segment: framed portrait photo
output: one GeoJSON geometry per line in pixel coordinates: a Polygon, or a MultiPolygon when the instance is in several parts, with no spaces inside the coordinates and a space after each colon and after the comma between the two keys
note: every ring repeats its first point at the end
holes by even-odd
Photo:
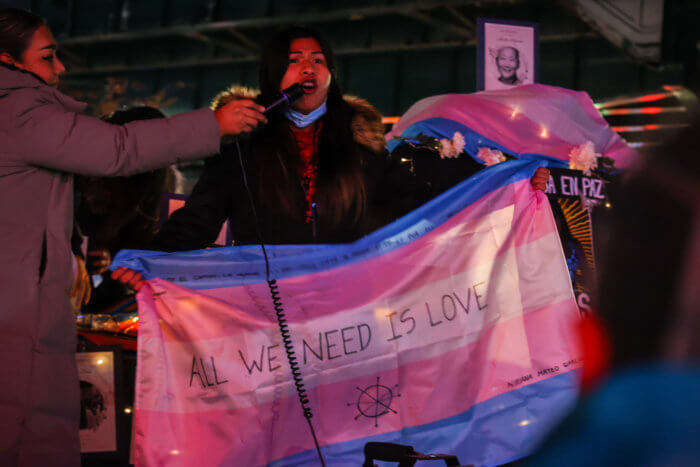
{"type": "Polygon", "coordinates": [[[536,83],[539,79],[539,29],[537,23],[510,21],[482,18],[478,18],[477,31],[477,90],[499,90],[508,89],[519,85],[536,83]]]}
{"type": "Polygon", "coordinates": [[[76,353],[76,358],[79,376],[81,404],[80,421],[80,444],[83,461],[103,459],[112,459],[124,457],[129,439],[124,439],[124,420],[121,384],[122,371],[121,356],[121,349],[114,346],[95,346],[88,350],[76,353]]]}

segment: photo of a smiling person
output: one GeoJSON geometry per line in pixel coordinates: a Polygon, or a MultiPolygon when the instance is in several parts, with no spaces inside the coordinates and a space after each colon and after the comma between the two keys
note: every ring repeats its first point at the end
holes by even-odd
{"type": "Polygon", "coordinates": [[[482,18],[478,18],[477,57],[477,89],[482,90],[506,90],[521,85],[533,84],[537,79],[539,52],[539,28],[536,23],[532,23],[482,18]]]}
{"type": "Polygon", "coordinates": [[[498,79],[501,83],[513,86],[523,84],[517,74],[520,67],[520,52],[515,47],[505,46],[497,49],[495,60],[499,75],[498,79]]]}

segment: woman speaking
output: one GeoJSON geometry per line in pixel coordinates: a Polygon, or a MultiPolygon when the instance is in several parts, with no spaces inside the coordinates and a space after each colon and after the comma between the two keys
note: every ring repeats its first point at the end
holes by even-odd
{"type": "Polygon", "coordinates": [[[79,465],[78,419],[79,415],[79,388],[75,359],[76,333],[69,293],[73,280],[72,257],[69,239],[72,229],[73,173],[102,176],[123,175],[164,167],[177,161],[203,157],[218,152],[221,135],[248,132],[265,120],[261,106],[250,100],[237,101],[214,112],[206,109],[189,112],[169,119],[135,122],[120,127],[81,114],[86,106],[55,90],[64,67],[56,55],[57,45],[50,30],[40,17],[22,10],[0,8],[0,266],[0,366],[4,375],[0,387],[0,466],[79,465]]]}
{"type": "MultiPolygon", "coordinates": [[[[173,214],[160,231],[151,247],[162,251],[178,251],[206,248],[214,242],[225,220],[229,219],[233,242],[240,245],[264,242],[277,244],[340,243],[353,241],[408,212],[478,170],[466,161],[449,166],[450,176],[438,177],[413,176],[403,164],[388,155],[385,148],[384,129],[379,112],[364,100],[343,95],[338,84],[333,54],[329,45],[315,30],[303,27],[290,27],[272,38],[264,47],[259,71],[260,99],[264,104],[282,90],[298,82],[305,93],[287,109],[269,116],[269,123],[241,141],[240,147],[236,144],[223,144],[221,155],[208,160],[208,166],[184,207],[173,214]]],[[[233,88],[220,94],[213,104],[214,109],[255,93],[244,89],[233,88]]],[[[138,287],[140,277],[132,271],[117,271],[122,280],[138,287]]],[[[532,180],[536,188],[544,189],[549,171],[540,169],[532,180]]],[[[435,157],[433,173],[446,172],[435,157]]]]}
{"type": "Polygon", "coordinates": [[[152,247],[164,251],[187,250],[207,247],[215,240],[225,219],[229,219],[233,241],[239,245],[259,242],[256,226],[256,217],[265,243],[305,244],[349,242],[370,231],[371,215],[378,207],[404,212],[398,204],[414,196],[415,187],[410,177],[401,177],[401,168],[386,157],[381,116],[371,105],[361,99],[344,97],[337,82],[334,59],[330,46],[313,29],[294,27],[283,31],[271,39],[263,49],[259,73],[260,94],[240,88],[233,88],[220,94],[212,106],[216,108],[245,97],[255,97],[266,104],[282,90],[296,83],[302,85],[303,95],[288,108],[269,115],[269,122],[246,139],[240,138],[241,164],[237,144],[223,144],[221,155],[211,160],[184,207],[176,212],[162,228],[152,247]],[[243,181],[244,172],[253,203],[243,181]]]}

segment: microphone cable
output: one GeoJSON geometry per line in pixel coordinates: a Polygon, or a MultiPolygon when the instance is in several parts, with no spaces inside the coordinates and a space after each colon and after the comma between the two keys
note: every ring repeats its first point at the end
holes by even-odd
{"type": "Polygon", "coordinates": [[[313,416],[311,409],[308,405],[310,401],[305,386],[302,374],[293,344],[278,285],[276,280],[271,278],[270,265],[263,238],[259,220],[252,193],[250,189],[238,138],[236,136],[235,143],[244,184],[254,218],[257,237],[263,253],[266,271],[266,279],[270,292],[280,332],[295,386],[303,412],[313,438],[315,447],[322,467],[326,466],[320,447],[316,433],[311,420],[313,416]]]}

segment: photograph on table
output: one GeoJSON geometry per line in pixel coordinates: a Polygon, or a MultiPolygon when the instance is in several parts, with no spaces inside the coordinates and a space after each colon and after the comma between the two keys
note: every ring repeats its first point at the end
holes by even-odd
{"type": "Polygon", "coordinates": [[[114,354],[110,352],[82,352],[76,354],[80,383],[81,410],[80,415],[80,430],[81,452],[104,452],[117,450],[115,395],[114,372],[114,354]]]}
{"type": "Polygon", "coordinates": [[[90,345],[83,350],[76,353],[76,357],[80,387],[80,449],[84,462],[97,462],[124,458],[128,453],[128,427],[125,425],[122,388],[122,351],[118,346],[96,346],[90,345]]]}
{"type": "Polygon", "coordinates": [[[478,18],[477,55],[477,90],[496,90],[507,89],[524,84],[532,84],[538,82],[539,52],[539,29],[536,23],[497,20],[493,19],[478,18]]]}

